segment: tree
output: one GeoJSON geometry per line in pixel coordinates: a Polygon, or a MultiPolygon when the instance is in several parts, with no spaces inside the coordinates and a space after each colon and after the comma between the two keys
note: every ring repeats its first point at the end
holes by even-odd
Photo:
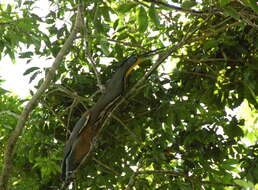
{"type": "Polygon", "coordinates": [[[112,114],[98,138],[98,144],[91,156],[77,173],[75,186],[79,189],[231,189],[252,188],[257,182],[257,144],[245,145],[241,139],[252,136],[253,142],[257,141],[257,129],[249,130],[242,119],[227,113],[228,108],[234,110],[246,100],[254,113],[257,108],[258,80],[257,70],[258,62],[257,45],[258,9],[254,0],[246,1],[175,1],[179,7],[164,1],[151,0],[135,1],[82,1],[82,17],[76,16],[78,3],[71,1],[50,1],[49,13],[44,17],[37,15],[37,1],[20,1],[16,4],[1,7],[0,23],[2,56],[9,55],[14,61],[17,54],[31,63],[33,55],[55,58],[54,68],[43,71],[36,67],[29,68],[24,74],[30,75],[32,81],[42,72],[46,72],[47,78],[39,80],[36,92],[32,92],[32,97],[22,113],[28,111],[25,115],[20,113],[24,106],[23,101],[2,91],[0,116],[1,148],[7,147],[13,136],[11,132],[15,127],[15,117],[5,115],[9,113],[22,114],[18,119],[24,118],[11,149],[6,149],[4,157],[2,150],[0,163],[2,174],[0,189],[5,189],[8,181],[10,189],[56,189],[60,187],[60,167],[64,144],[76,122],[84,111],[95,103],[101,93],[100,87],[111,77],[120,62],[131,54],[165,46],[163,57],[166,61],[155,60],[143,62],[130,76],[127,97],[112,114]],[[20,51],[21,46],[34,46],[34,51],[20,51]],[[159,65],[171,66],[174,70],[162,69],[159,65]],[[11,158],[10,166],[6,164],[6,158],[11,158]],[[44,24],[46,32],[39,29],[44,24]],[[76,39],[71,42],[79,28],[76,39]],[[60,20],[67,21],[58,26],[60,20]],[[22,137],[15,143],[20,133],[22,137]],[[64,49],[69,47],[69,52],[64,49]]]}

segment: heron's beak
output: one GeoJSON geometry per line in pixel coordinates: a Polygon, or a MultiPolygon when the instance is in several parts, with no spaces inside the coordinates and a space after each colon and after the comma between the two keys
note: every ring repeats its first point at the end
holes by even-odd
{"type": "Polygon", "coordinates": [[[128,76],[135,67],[143,62],[150,57],[159,53],[160,53],[159,49],[160,50],[165,48],[158,48],[158,49],[150,51],[141,55],[139,55],[135,63],[132,65],[130,67],[126,73],[126,79],[128,76]]]}
{"type": "Polygon", "coordinates": [[[126,74],[126,79],[128,76],[135,67],[144,61],[145,60],[141,57],[138,57],[135,63],[131,66],[130,67],[127,71],[126,74]]]}

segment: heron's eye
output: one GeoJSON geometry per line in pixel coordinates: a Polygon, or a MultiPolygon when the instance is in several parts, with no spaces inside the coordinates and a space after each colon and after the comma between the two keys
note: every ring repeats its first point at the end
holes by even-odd
{"type": "Polygon", "coordinates": [[[135,55],[133,55],[129,57],[126,62],[129,64],[134,64],[137,60],[137,56],[135,55]]]}
{"type": "Polygon", "coordinates": [[[136,62],[137,58],[137,56],[135,55],[131,55],[133,56],[128,57],[125,61],[124,63],[128,65],[134,64],[136,62]]]}
{"type": "Polygon", "coordinates": [[[126,59],[119,65],[120,67],[124,65],[129,65],[134,64],[134,61],[135,63],[137,59],[137,55],[134,55],[130,56],[126,59]]]}

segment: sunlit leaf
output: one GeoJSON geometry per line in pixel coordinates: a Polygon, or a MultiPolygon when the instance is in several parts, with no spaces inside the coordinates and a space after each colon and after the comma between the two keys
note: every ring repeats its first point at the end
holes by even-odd
{"type": "Polygon", "coordinates": [[[160,22],[159,17],[156,11],[155,5],[152,3],[149,9],[149,16],[153,22],[156,26],[160,25],[160,22]]]}
{"type": "Polygon", "coordinates": [[[187,9],[192,7],[196,5],[196,2],[194,1],[184,1],[181,6],[182,8],[186,8],[187,9]]]}
{"type": "Polygon", "coordinates": [[[211,39],[209,40],[204,43],[204,47],[205,49],[209,49],[212,48],[217,47],[218,43],[218,41],[214,39],[211,39]]]}
{"type": "Polygon", "coordinates": [[[117,9],[118,12],[123,13],[129,12],[131,9],[137,6],[137,4],[133,2],[126,2],[128,3],[121,4],[117,9]]]}
{"type": "Polygon", "coordinates": [[[110,21],[109,7],[108,9],[108,7],[104,7],[100,10],[102,10],[102,14],[104,18],[106,21],[110,21]]]}
{"type": "Polygon", "coordinates": [[[232,1],[230,0],[220,0],[220,5],[223,7],[229,3],[230,2],[232,1]]]}
{"type": "Polygon", "coordinates": [[[230,16],[231,16],[236,19],[239,19],[240,17],[238,13],[234,8],[230,7],[224,7],[225,12],[230,16]]]}
{"type": "Polygon", "coordinates": [[[33,52],[28,51],[28,52],[21,53],[19,57],[20,58],[31,58],[32,55],[33,57],[33,52]]]}
{"type": "Polygon", "coordinates": [[[101,48],[104,54],[107,56],[109,55],[109,45],[107,41],[103,39],[103,40],[100,41],[101,48]]]}
{"type": "Polygon", "coordinates": [[[138,28],[139,32],[145,32],[148,26],[148,18],[147,13],[143,7],[141,7],[138,9],[137,22],[138,20],[137,24],[138,22],[138,28]]]}
{"type": "Polygon", "coordinates": [[[5,89],[0,87],[0,93],[1,95],[5,94],[9,92],[10,91],[6,90],[5,89]]]}
{"type": "Polygon", "coordinates": [[[94,25],[97,32],[103,32],[104,30],[103,26],[100,20],[98,18],[96,21],[95,19],[94,25]]]}
{"type": "Polygon", "coordinates": [[[234,181],[234,182],[242,187],[247,188],[254,188],[254,184],[252,182],[248,181],[240,180],[241,179],[237,179],[235,180],[234,181]]]}

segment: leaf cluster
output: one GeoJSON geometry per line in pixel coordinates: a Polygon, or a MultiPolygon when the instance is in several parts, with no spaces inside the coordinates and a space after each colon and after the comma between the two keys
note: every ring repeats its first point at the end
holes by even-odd
{"type": "MultiPolygon", "coordinates": [[[[165,64],[163,69],[158,69],[115,111],[99,136],[98,145],[91,158],[79,169],[75,186],[79,189],[125,189],[132,182],[136,189],[241,189],[241,187],[253,187],[257,182],[257,144],[249,146],[240,141],[248,134],[242,129],[245,121],[227,113],[227,108],[234,110],[246,99],[253,110],[257,109],[258,81],[257,70],[258,66],[257,11],[252,1],[247,1],[243,4],[235,1],[204,1],[200,3],[193,1],[176,1],[181,7],[174,7],[165,1],[104,1],[100,0],[92,1],[84,0],[84,25],[69,53],[58,69],[53,83],[32,113],[17,147],[14,166],[15,172],[11,179],[12,189],[57,189],[60,184],[59,174],[64,144],[82,113],[93,105],[100,95],[95,68],[101,84],[105,85],[124,58],[136,52],[141,53],[151,49],[179,43],[183,37],[192,31],[198,26],[199,28],[186,45],[172,54],[165,64]],[[173,66],[174,70],[167,70],[173,66]],[[162,173],[157,171],[168,171],[162,173]]],[[[51,1],[51,9],[44,19],[32,13],[34,1],[28,1],[20,7],[27,7],[23,15],[13,16],[11,7],[5,9],[0,18],[12,20],[10,24],[6,24],[0,30],[1,39],[4,39],[1,52],[13,57],[20,43],[35,46],[35,51],[25,51],[20,53],[20,57],[28,59],[28,64],[34,55],[55,57],[63,44],[75,19],[74,15],[59,26],[57,21],[65,19],[68,14],[73,15],[76,9],[74,1],[60,1],[51,1]],[[43,23],[47,25],[47,34],[39,30],[39,25],[43,23]]],[[[154,61],[146,61],[129,76],[128,90],[146,73],[154,61]]],[[[15,119],[0,116],[1,141],[5,143],[9,134],[15,123],[15,119]]],[[[17,98],[3,96],[0,110],[10,110],[19,114],[21,104],[17,103],[17,98]]],[[[41,72],[38,67],[31,67],[23,74],[31,76],[31,82],[41,72]]],[[[40,79],[36,88],[42,83],[40,79]]]]}

